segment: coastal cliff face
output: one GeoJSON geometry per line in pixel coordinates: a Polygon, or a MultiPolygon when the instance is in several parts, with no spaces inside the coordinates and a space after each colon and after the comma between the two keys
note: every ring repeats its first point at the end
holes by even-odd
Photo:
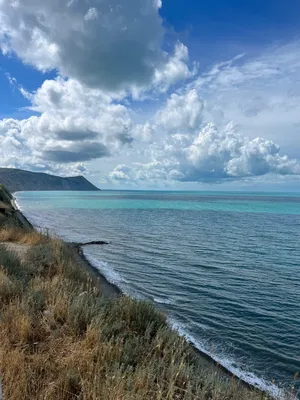
{"type": "Polygon", "coordinates": [[[95,191],[100,190],[86,179],[82,176],[70,177],[65,178],[44,173],[36,173],[17,169],[7,168],[0,168],[0,180],[10,192],[23,191],[61,190],[62,191],[66,190],[81,191],[95,191]]]}

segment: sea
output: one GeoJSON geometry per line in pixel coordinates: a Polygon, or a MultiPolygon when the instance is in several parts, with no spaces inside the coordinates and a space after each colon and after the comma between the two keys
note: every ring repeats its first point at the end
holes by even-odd
{"type": "Polygon", "coordinates": [[[168,315],[169,323],[183,335],[196,347],[243,380],[271,393],[278,398],[283,398],[283,390],[300,390],[298,373],[300,369],[300,193],[201,192],[139,191],[101,191],[95,192],[19,192],[15,194],[18,206],[29,220],[40,229],[49,228],[50,232],[68,241],[81,242],[103,240],[110,243],[104,246],[86,246],[83,251],[91,263],[111,282],[119,286],[122,291],[132,297],[151,301],[168,315]]]}

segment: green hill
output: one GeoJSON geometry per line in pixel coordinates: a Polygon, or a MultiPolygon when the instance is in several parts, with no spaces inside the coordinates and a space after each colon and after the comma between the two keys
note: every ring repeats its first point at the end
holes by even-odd
{"type": "Polygon", "coordinates": [[[38,191],[47,190],[51,191],[58,190],[65,191],[63,190],[82,191],[95,191],[99,189],[82,176],[70,177],[62,177],[51,175],[44,173],[37,173],[18,169],[6,168],[0,168],[0,181],[11,193],[18,191],[38,191]]]}

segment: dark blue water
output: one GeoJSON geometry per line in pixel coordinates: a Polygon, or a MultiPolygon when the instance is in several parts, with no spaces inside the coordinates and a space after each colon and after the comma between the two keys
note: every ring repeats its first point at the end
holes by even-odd
{"type": "Polygon", "coordinates": [[[46,226],[66,239],[75,241],[106,240],[110,242],[110,246],[93,246],[86,248],[85,253],[94,265],[125,292],[134,296],[151,300],[168,312],[171,323],[200,349],[210,355],[230,370],[247,381],[274,392],[277,387],[285,388],[297,384],[293,377],[300,369],[300,240],[300,197],[296,194],[285,195],[245,193],[139,192],[66,192],[17,193],[18,205],[35,225],[46,226]]]}

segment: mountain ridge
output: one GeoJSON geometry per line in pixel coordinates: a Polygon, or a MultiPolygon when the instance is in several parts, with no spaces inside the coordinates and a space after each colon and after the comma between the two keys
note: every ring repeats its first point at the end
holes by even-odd
{"type": "Polygon", "coordinates": [[[65,191],[69,190],[74,191],[98,191],[101,189],[98,188],[82,176],[66,177],[62,177],[41,172],[33,172],[25,170],[10,168],[0,168],[0,181],[10,192],[25,191],[53,191],[58,190],[65,191]]]}

